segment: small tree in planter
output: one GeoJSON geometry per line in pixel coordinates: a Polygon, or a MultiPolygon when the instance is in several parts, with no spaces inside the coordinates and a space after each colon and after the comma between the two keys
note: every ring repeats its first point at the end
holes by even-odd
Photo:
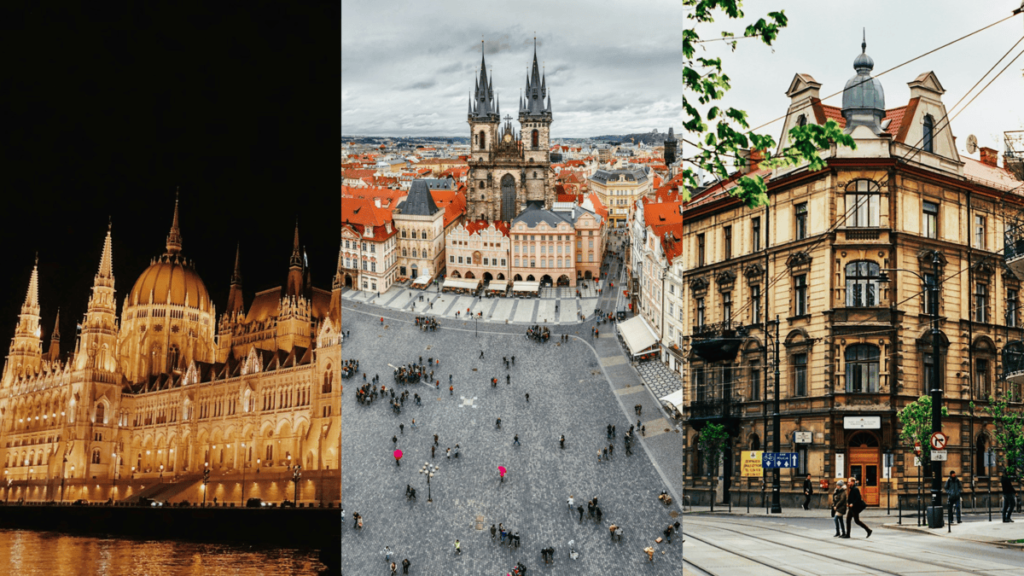
{"type": "Polygon", "coordinates": [[[725,426],[721,424],[709,423],[699,432],[698,445],[703,455],[705,466],[708,472],[711,487],[710,504],[712,513],[714,508],[717,472],[728,437],[725,426]]]}
{"type": "MultiPolygon", "coordinates": [[[[1024,411],[1011,409],[1009,402],[1014,399],[1012,393],[1008,391],[998,400],[989,395],[987,406],[981,407],[981,411],[993,418],[995,429],[994,435],[997,442],[1003,451],[1004,457],[1004,471],[1013,480],[1019,480],[1024,474],[1024,411]]],[[[971,409],[975,410],[975,404],[970,402],[971,409]]]]}

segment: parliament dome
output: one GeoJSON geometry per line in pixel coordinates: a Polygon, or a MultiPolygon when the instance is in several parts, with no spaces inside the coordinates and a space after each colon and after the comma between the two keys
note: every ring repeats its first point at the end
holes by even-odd
{"type": "Polygon", "coordinates": [[[128,307],[137,304],[148,304],[151,293],[155,304],[187,305],[191,308],[211,312],[210,298],[204,283],[191,264],[178,255],[165,254],[158,258],[140,275],[128,297],[128,307]]]}

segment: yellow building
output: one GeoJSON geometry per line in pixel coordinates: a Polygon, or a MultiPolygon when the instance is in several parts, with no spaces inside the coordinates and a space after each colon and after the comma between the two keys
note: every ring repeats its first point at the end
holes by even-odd
{"type": "Polygon", "coordinates": [[[770,449],[775,376],[767,364],[778,351],[781,451],[799,453],[799,468],[782,471],[783,506],[796,506],[806,472],[816,481],[857,476],[867,503],[885,506],[888,491],[917,486],[913,447],[899,439],[898,410],[928,392],[932,371],[939,370],[949,415],[942,427],[949,437],[947,469],[961,472],[965,489],[987,490],[994,469],[987,467],[983,454],[993,448],[992,421],[970,402],[984,406],[988,397],[1009,390],[1021,401],[1020,385],[1002,382],[1001,352],[1024,348],[1019,311],[1020,281],[1006,270],[1001,256],[1004,223],[1017,217],[1024,204],[1024,187],[996,162],[994,151],[983,151],[981,161],[959,156],[950,129],[939,129],[938,119],[946,117],[942,87],[934,73],[924,73],[910,82],[910,100],[900,107],[886,109],[879,80],[871,78],[872,60],[864,53],[855,61],[857,91],[846,91],[841,109],[820,103],[817,83],[809,75],[796,74],[787,93],[792,101],[783,134],[798,124],[836,119],[858,146],[821,151],[829,169],[811,173],[806,166],[761,172],[768,180],[769,207],[750,210],[728,194],[736,177],[696,194],[684,211],[683,329],[690,333],[680,341],[687,360],[685,482],[693,498],[707,502],[708,473],[723,476],[717,499],[760,497],[762,479],[740,477],[740,454],[744,451],[770,449]],[[730,438],[721,470],[706,470],[696,446],[697,432],[708,422],[726,423],[730,438]],[[940,319],[940,357],[933,358],[929,324],[936,305],[940,319]],[[939,303],[929,303],[925,287],[941,277],[939,303]],[[894,468],[884,468],[884,454],[893,454],[894,468]]]}
{"type": "Polygon", "coordinates": [[[296,233],[286,286],[258,292],[247,312],[242,301],[242,277],[237,256],[226,311],[219,317],[203,282],[183,253],[177,202],[165,252],[144,269],[125,299],[118,320],[112,262],[111,233],[108,229],[86,314],[72,354],[65,361],[59,353],[59,333],[43,355],[39,328],[38,267],[32,271],[29,288],[0,383],[0,452],[9,497],[43,501],[63,498],[65,488],[77,497],[98,500],[149,497],[160,499],[201,499],[203,470],[211,471],[210,498],[241,500],[241,477],[251,474],[247,495],[275,499],[292,498],[288,483],[294,466],[301,464],[306,475],[298,498],[337,502],[340,458],[340,261],[332,292],[312,287],[296,233]]]}
{"type": "Polygon", "coordinates": [[[648,167],[617,170],[597,170],[589,180],[589,187],[592,192],[596,192],[601,203],[608,211],[609,226],[618,228],[625,227],[630,219],[636,201],[652,192],[653,188],[651,175],[648,167]]]}

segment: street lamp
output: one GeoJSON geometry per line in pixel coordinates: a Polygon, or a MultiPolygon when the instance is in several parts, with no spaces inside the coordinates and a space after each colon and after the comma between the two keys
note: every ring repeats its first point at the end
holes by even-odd
{"type": "Polygon", "coordinates": [[[65,454],[62,461],[61,486],[61,502],[63,502],[66,473],[67,455],[65,454]]]}
{"type": "Polygon", "coordinates": [[[203,507],[207,506],[206,505],[207,493],[208,492],[207,487],[210,475],[210,471],[208,467],[208,463],[205,463],[206,468],[204,468],[202,484],[203,498],[203,507]]]}
{"type": "Polygon", "coordinates": [[[292,480],[294,484],[294,502],[297,506],[298,498],[298,485],[301,479],[301,465],[294,465],[292,480]]]}
{"type": "MultiPolygon", "coordinates": [[[[940,369],[939,286],[942,265],[940,253],[936,250],[932,252],[932,262],[934,274],[934,281],[928,282],[922,275],[910,270],[900,269],[884,269],[879,282],[888,282],[888,277],[884,271],[904,271],[915,275],[925,284],[928,291],[932,315],[931,324],[932,356],[933,364],[930,393],[932,405],[932,433],[941,432],[942,426],[942,420],[941,413],[943,398],[940,369]]],[[[927,511],[928,524],[930,528],[941,528],[943,524],[943,516],[941,492],[942,484],[942,468],[941,461],[933,459],[931,463],[932,472],[931,501],[927,511]]]]}
{"type": "Polygon", "coordinates": [[[162,476],[164,468],[164,464],[160,464],[159,469],[160,473],[159,478],[159,483],[162,483],[162,476]]]}
{"type": "Polygon", "coordinates": [[[419,472],[419,473],[425,475],[427,479],[428,487],[428,502],[432,504],[432,498],[430,484],[431,484],[430,480],[439,469],[438,465],[431,464],[428,462],[426,462],[419,472]]]}

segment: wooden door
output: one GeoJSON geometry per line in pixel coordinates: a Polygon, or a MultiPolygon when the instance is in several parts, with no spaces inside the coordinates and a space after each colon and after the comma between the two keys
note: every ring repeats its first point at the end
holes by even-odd
{"type": "Polygon", "coordinates": [[[866,504],[870,506],[875,506],[879,505],[880,450],[876,447],[867,448],[863,447],[850,447],[849,452],[849,471],[848,476],[857,478],[857,485],[866,504]]]}

